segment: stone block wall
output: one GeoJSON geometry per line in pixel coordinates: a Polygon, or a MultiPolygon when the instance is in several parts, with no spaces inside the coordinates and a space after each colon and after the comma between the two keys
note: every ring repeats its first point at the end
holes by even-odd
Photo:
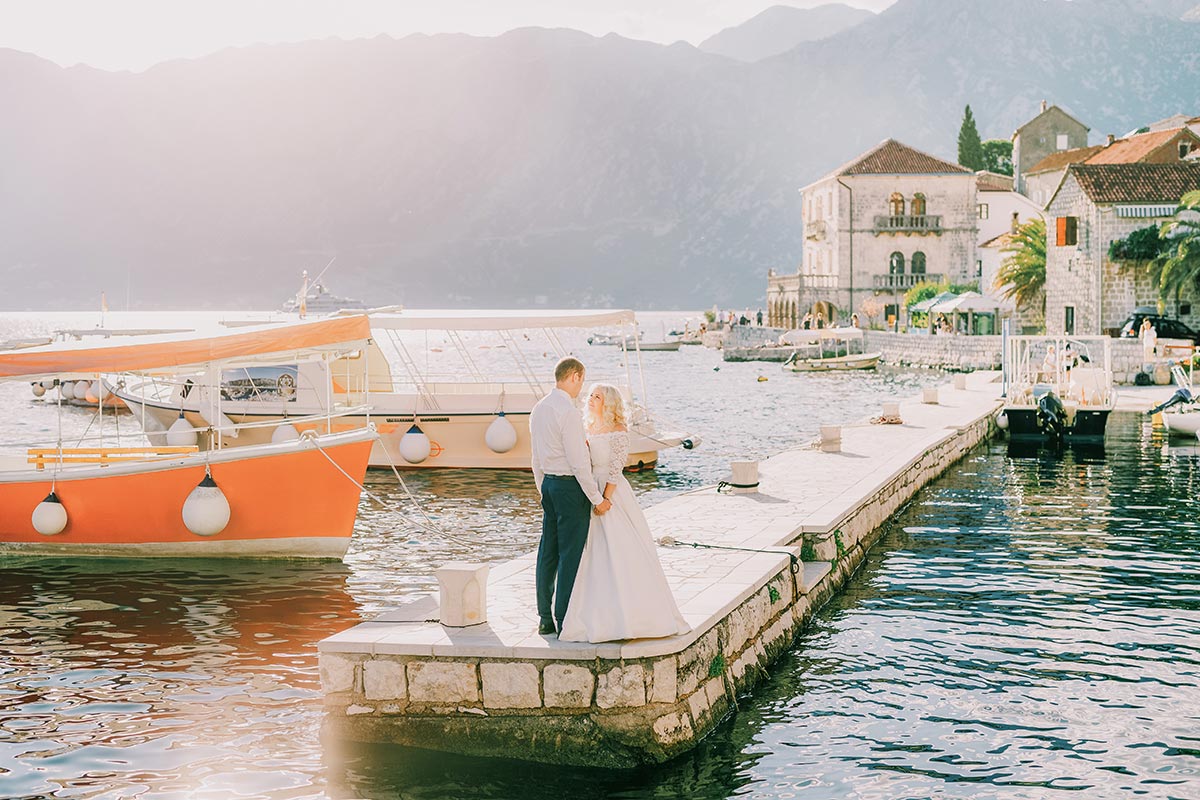
{"type": "Polygon", "coordinates": [[[997,335],[989,336],[946,336],[867,331],[865,335],[864,347],[868,352],[880,351],[884,363],[899,366],[917,366],[943,368],[953,371],[991,370],[1000,368],[1002,357],[1002,337],[997,335]]]}
{"type": "Polygon", "coordinates": [[[911,467],[849,513],[831,530],[798,532],[794,541],[806,557],[832,565],[811,585],[805,585],[805,569],[785,565],[753,587],[750,596],[681,651],[650,658],[569,660],[557,659],[483,658],[321,653],[320,672],[328,710],[327,723],[338,734],[359,741],[382,741],[476,755],[503,756],[550,763],[623,768],[666,760],[691,748],[728,714],[737,695],[752,688],[769,664],[783,654],[812,615],[848,580],[878,536],[884,522],[905,501],[991,433],[994,421],[988,414],[924,453],[911,467]]]}

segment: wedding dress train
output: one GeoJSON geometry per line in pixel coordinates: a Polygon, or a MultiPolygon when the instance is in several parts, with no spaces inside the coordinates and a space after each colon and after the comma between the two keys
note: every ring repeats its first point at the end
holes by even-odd
{"type": "Polygon", "coordinates": [[[598,642],[643,638],[656,638],[686,633],[691,629],[681,615],[667,583],[647,521],[623,472],[628,450],[629,434],[623,431],[589,436],[589,448],[594,477],[602,491],[607,483],[615,483],[611,509],[603,515],[593,515],[559,640],[598,642]]]}

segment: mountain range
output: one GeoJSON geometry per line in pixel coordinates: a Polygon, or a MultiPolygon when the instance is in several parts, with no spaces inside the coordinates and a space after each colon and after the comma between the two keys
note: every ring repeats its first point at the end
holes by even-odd
{"type": "Polygon", "coordinates": [[[336,255],[326,281],[338,294],[416,306],[615,305],[654,308],[762,304],[767,268],[794,270],[801,252],[798,188],[888,136],[953,161],[962,108],[970,102],[983,136],[1006,138],[1048,98],[1091,126],[1094,140],[1182,111],[1200,114],[1200,23],[1192,0],[903,0],[855,25],[780,53],[734,59],[685,44],[662,45],[566,30],[522,29],[491,38],[446,34],[236,48],[135,73],[60,67],[30,54],[0,50],[0,275],[7,281],[0,308],[91,307],[102,289],[139,307],[272,307],[297,290],[300,269],[317,270],[336,255]]]}

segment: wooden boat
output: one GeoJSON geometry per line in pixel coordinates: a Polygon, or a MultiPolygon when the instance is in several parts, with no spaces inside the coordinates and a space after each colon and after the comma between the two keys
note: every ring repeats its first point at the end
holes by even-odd
{"type": "MultiPolygon", "coordinates": [[[[313,360],[223,375],[221,412],[229,422],[213,427],[213,413],[202,413],[208,400],[183,382],[124,380],[111,386],[142,422],[152,444],[167,444],[167,431],[180,417],[201,432],[199,447],[208,448],[219,437],[219,447],[235,447],[270,440],[275,426],[295,424],[291,417],[319,415],[356,406],[370,406],[370,412],[343,413],[334,426],[362,427],[369,416],[381,435],[371,453],[371,467],[530,469],[528,418],[535,403],[553,387],[540,365],[543,352],[566,355],[557,333],[563,329],[634,326],[633,311],[545,311],[491,310],[454,311],[406,309],[400,312],[371,314],[372,343],[363,353],[330,361],[313,360]],[[425,351],[427,335],[432,332],[450,342],[446,353],[425,351]],[[222,427],[255,423],[236,438],[222,434],[222,427]],[[446,375],[425,363],[432,354],[443,361],[446,375]],[[479,358],[479,337],[488,342],[487,357],[479,358]],[[532,347],[540,363],[537,369],[527,360],[532,347]],[[287,395],[277,390],[282,381],[293,387],[287,395]],[[463,337],[476,336],[475,347],[463,337]]],[[[659,425],[641,402],[635,402],[632,367],[642,370],[632,349],[625,376],[600,376],[619,386],[630,409],[631,446],[627,468],[638,470],[655,466],[662,450],[677,447],[689,449],[700,444],[699,436],[659,425]]],[[[639,399],[646,396],[643,379],[639,399]]]]}
{"type": "Polygon", "coordinates": [[[771,347],[785,348],[790,347],[793,351],[783,364],[783,369],[795,372],[849,371],[876,368],[881,357],[879,352],[863,353],[864,336],[862,330],[857,328],[831,328],[815,330],[796,330],[787,332],[780,337],[779,344],[771,347]]]}
{"type": "Polygon", "coordinates": [[[675,341],[651,342],[641,342],[637,343],[636,347],[644,352],[662,351],[667,352],[675,352],[679,350],[682,343],[677,340],[675,341]]]}
{"type": "MultiPolygon", "coordinates": [[[[310,419],[307,433],[244,447],[201,450],[193,444],[145,444],[115,446],[102,435],[95,445],[69,447],[60,442],[0,456],[0,552],[60,555],[340,558],[350,542],[368,456],[378,434],[367,426],[336,433],[339,421],[329,414],[323,420],[310,419]]],[[[201,337],[195,335],[151,337],[117,345],[53,345],[0,354],[0,380],[28,380],[50,376],[72,378],[97,371],[136,374],[167,371],[202,372],[213,376],[238,365],[288,358],[338,357],[366,347],[370,332],[366,316],[201,337]]]]}
{"type": "Polygon", "coordinates": [[[1103,443],[1108,416],[1115,406],[1116,395],[1111,366],[1111,338],[1099,336],[1009,336],[1004,358],[1005,406],[997,421],[1013,440],[1039,441],[1053,446],[1068,441],[1103,443]]]}

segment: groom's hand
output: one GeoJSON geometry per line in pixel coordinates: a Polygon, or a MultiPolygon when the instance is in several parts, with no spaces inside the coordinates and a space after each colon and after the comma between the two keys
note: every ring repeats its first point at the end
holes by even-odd
{"type": "Polygon", "coordinates": [[[608,511],[612,506],[611,501],[606,498],[601,501],[601,503],[595,507],[595,513],[598,515],[602,515],[608,511]]]}

